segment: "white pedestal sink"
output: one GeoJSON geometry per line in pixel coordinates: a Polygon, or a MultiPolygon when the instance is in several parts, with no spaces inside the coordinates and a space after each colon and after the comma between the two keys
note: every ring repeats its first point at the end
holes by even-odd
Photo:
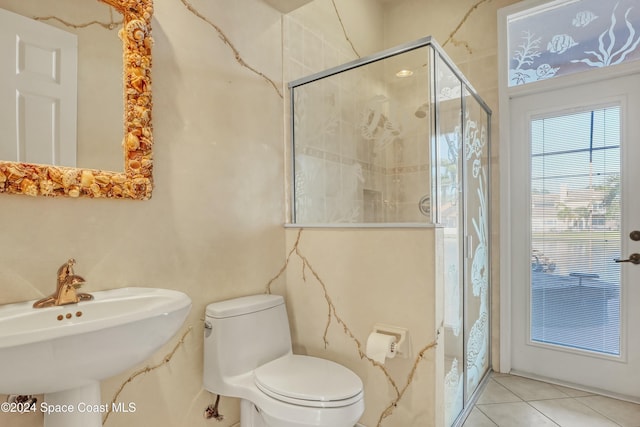
{"type": "Polygon", "coordinates": [[[124,371],[147,359],[176,333],[183,323],[191,307],[191,299],[180,291],[152,288],[122,288],[92,293],[94,300],[67,305],[44,308],[32,308],[33,301],[0,306],[0,394],[45,394],[44,401],[36,404],[38,410],[45,409],[45,427],[101,427],[103,414],[108,409],[101,405],[99,381],[124,371]]]}

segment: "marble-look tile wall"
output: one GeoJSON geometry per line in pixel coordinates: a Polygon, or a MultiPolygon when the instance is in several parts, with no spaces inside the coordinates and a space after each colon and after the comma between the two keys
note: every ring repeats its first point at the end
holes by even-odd
{"type": "MultiPolygon", "coordinates": [[[[264,292],[268,282],[273,292],[287,294],[296,351],[323,354],[356,370],[368,385],[367,410],[362,421],[368,426],[441,426],[442,396],[432,394],[434,377],[439,382],[437,349],[429,348],[441,316],[430,296],[438,297],[435,275],[437,230],[304,230],[298,242],[298,230],[282,231],[285,170],[283,111],[281,14],[260,0],[209,2],[202,0],[156,0],[154,24],[154,68],[155,192],[149,202],[29,198],[25,196],[1,196],[0,304],[42,297],[53,290],[56,268],[71,255],[78,260],[76,271],[87,279],[86,291],[133,285],[168,287],[189,293],[195,305],[181,333],[145,364],[103,383],[103,400],[109,402],[124,384],[118,400],[136,403],[136,413],[110,415],[104,426],[155,425],[168,426],[234,426],[238,420],[238,401],[223,397],[220,408],[225,420],[204,419],[203,411],[215,398],[202,389],[202,317],[206,303],[245,294],[264,292]],[[408,327],[413,337],[413,359],[391,361],[386,365],[395,387],[383,371],[358,358],[356,342],[332,314],[339,316],[358,340],[364,341],[374,322],[381,321],[408,327]],[[160,367],[126,381],[147,365],[160,367]],[[303,256],[288,255],[297,242],[303,256]],[[169,363],[162,361],[178,345],[169,363]],[[286,274],[277,275],[287,259],[286,274]],[[327,348],[323,339],[328,319],[327,348]],[[425,349],[424,358],[416,359],[420,350],[425,349]],[[326,286],[326,293],[311,268],[326,286]],[[400,396],[400,405],[389,407],[400,396]],[[403,388],[411,376],[411,387],[403,388]]],[[[493,125],[497,130],[497,63],[496,10],[514,0],[467,0],[451,2],[407,0],[385,3],[383,9],[354,7],[371,0],[317,0],[311,4],[335,9],[326,33],[349,44],[348,60],[427,35],[434,35],[494,110],[493,125]],[[378,29],[374,40],[370,31],[361,31],[364,22],[378,29]]],[[[0,425],[32,427],[42,425],[42,414],[17,415],[0,414],[0,425]]],[[[493,191],[493,293],[497,296],[497,191],[493,191]]],[[[497,131],[493,135],[493,164],[497,166],[497,131]]],[[[498,167],[493,168],[492,188],[497,189],[498,167]]]]}
{"type": "MultiPolygon", "coordinates": [[[[127,286],[165,287],[184,291],[193,299],[193,308],[182,330],[149,360],[116,377],[103,382],[102,399],[108,404],[124,384],[117,401],[136,403],[136,413],[109,414],[105,427],[146,426],[180,427],[211,426],[229,427],[239,422],[238,400],[222,398],[220,408],[225,420],[205,419],[202,413],[216,398],[202,389],[202,320],[206,303],[237,296],[264,292],[266,282],[278,271],[284,258],[285,236],[282,228],[284,191],[281,13],[259,0],[216,2],[201,0],[157,0],[153,22],[154,149],[155,189],[151,201],[30,198],[26,196],[0,195],[0,304],[39,298],[54,292],[56,269],[71,256],[77,258],[76,271],[88,281],[82,289],[87,292],[127,286]],[[137,370],[157,365],[161,366],[127,381],[137,370]],[[168,364],[162,362],[187,332],[168,364]]],[[[43,414],[13,415],[0,413],[0,426],[41,427],[43,414]]],[[[93,24],[91,31],[109,31],[93,24]]],[[[121,135],[111,142],[120,148],[121,135]]],[[[115,43],[119,42],[116,31],[110,31],[115,43]]],[[[120,81],[120,71],[110,77],[120,81]]],[[[117,102],[122,102],[122,93],[116,93],[117,102]]],[[[76,7],[91,0],[77,0],[76,7]]],[[[87,23],[73,17],[73,24],[87,23]]],[[[108,21],[109,13],[98,18],[108,21]]]]}
{"type": "MultiPolygon", "coordinates": [[[[287,296],[295,352],[331,359],[343,364],[358,374],[364,382],[365,412],[360,422],[367,426],[442,426],[444,421],[442,388],[444,378],[442,346],[436,346],[442,322],[442,229],[288,229],[286,234],[289,251],[285,271],[287,296]],[[381,366],[365,356],[367,339],[376,322],[408,328],[410,347],[406,358],[387,359],[381,366]]],[[[279,286],[270,286],[271,290],[280,292],[279,286]]]]}

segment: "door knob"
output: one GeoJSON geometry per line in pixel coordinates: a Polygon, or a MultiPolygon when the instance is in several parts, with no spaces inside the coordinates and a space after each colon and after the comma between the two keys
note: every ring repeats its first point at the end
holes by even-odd
{"type": "Polygon", "coordinates": [[[628,259],[624,260],[619,259],[615,259],[613,260],[617,263],[627,262],[630,262],[637,265],[638,264],[640,264],[640,253],[632,253],[629,257],[628,259]]]}
{"type": "Polygon", "coordinates": [[[631,232],[629,236],[631,240],[636,241],[640,241],[640,230],[635,230],[631,232]]]}

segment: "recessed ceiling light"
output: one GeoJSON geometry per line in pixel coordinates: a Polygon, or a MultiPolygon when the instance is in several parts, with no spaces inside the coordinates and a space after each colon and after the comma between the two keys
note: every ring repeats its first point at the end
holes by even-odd
{"type": "Polygon", "coordinates": [[[396,76],[400,78],[409,77],[413,75],[413,71],[406,69],[402,69],[396,73],[396,76]]]}

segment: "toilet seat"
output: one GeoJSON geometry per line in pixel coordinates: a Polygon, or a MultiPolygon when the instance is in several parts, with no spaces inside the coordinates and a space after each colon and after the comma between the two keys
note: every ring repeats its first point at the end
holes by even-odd
{"type": "Polygon", "coordinates": [[[257,368],[254,372],[254,381],[258,389],[274,399],[300,406],[319,407],[341,407],[350,405],[362,399],[363,391],[362,381],[355,373],[343,366],[331,361],[314,357],[290,354],[274,360],[257,368]]]}

